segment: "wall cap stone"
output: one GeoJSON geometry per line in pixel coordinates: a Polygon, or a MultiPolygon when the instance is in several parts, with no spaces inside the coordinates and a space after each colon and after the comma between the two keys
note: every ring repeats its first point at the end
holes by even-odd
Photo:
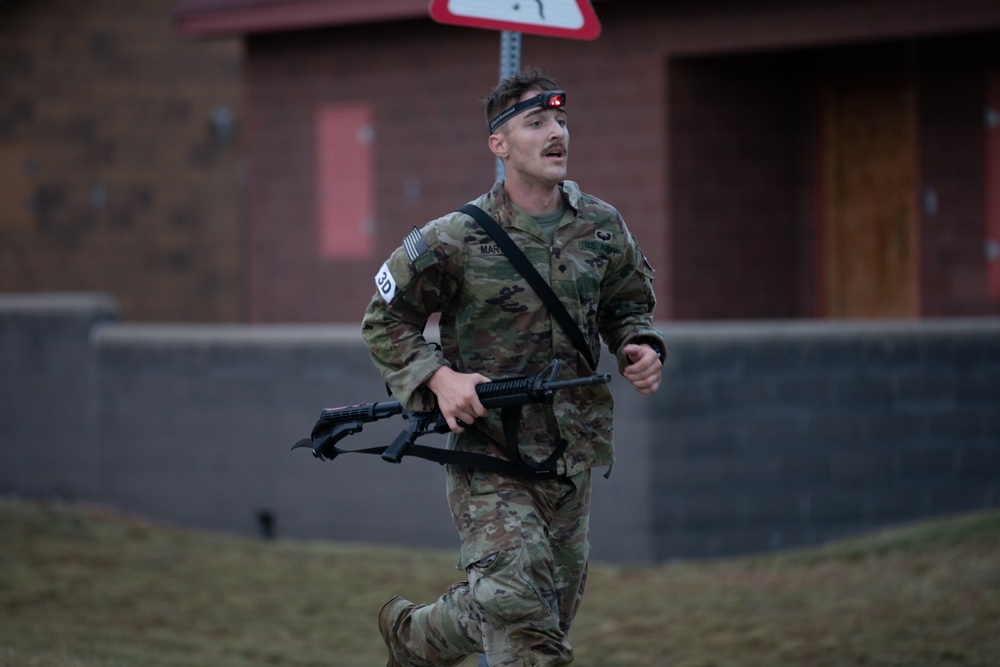
{"type": "Polygon", "coordinates": [[[108,294],[100,292],[41,292],[37,293],[0,293],[0,312],[12,312],[26,314],[38,314],[55,311],[67,311],[75,314],[97,312],[115,318],[119,317],[119,308],[116,300],[108,294]]]}
{"type": "Polygon", "coordinates": [[[966,318],[933,318],[914,320],[801,320],[702,322],[666,322],[657,324],[668,340],[705,339],[713,340],[728,339],[772,339],[835,338],[865,336],[895,336],[981,332],[985,334],[1000,334],[1000,317],[970,317],[966,318]]]}

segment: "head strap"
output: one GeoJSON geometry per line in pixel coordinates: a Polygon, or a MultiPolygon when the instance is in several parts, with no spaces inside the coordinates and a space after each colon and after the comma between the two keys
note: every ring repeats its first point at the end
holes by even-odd
{"type": "Polygon", "coordinates": [[[517,103],[503,111],[489,121],[489,131],[492,135],[499,127],[516,115],[525,110],[535,107],[541,107],[545,109],[564,109],[566,102],[566,92],[561,90],[551,90],[517,103]]]}

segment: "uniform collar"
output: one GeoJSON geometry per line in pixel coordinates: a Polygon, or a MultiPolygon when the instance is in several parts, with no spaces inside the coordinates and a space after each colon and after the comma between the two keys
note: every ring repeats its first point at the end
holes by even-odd
{"type": "MultiPolygon", "coordinates": [[[[544,238],[544,234],[532,217],[525,213],[512,202],[504,189],[504,180],[498,180],[488,194],[486,203],[488,208],[500,224],[531,233],[544,238]]],[[[579,213],[579,205],[581,197],[581,192],[578,184],[572,181],[567,180],[560,183],[559,187],[569,205],[575,213],[579,213]]]]}

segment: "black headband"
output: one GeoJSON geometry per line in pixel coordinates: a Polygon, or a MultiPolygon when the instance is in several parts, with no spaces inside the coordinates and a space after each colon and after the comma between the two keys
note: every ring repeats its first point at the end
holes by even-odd
{"type": "Polygon", "coordinates": [[[547,91],[509,107],[490,120],[488,124],[490,134],[492,134],[502,125],[514,116],[527,109],[535,107],[540,107],[548,109],[564,109],[566,102],[566,91],[558,90],[547,91]]]}

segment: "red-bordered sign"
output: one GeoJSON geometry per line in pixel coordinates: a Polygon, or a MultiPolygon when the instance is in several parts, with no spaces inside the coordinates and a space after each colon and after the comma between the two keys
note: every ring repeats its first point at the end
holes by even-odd
{"type": "Polygon", "coordinates": [[[586,40],[596,39],[600,34],[601,26],[590,0],[431,0],[429,8],[431,18],[441,23],[481,28],[586,40]]]}

